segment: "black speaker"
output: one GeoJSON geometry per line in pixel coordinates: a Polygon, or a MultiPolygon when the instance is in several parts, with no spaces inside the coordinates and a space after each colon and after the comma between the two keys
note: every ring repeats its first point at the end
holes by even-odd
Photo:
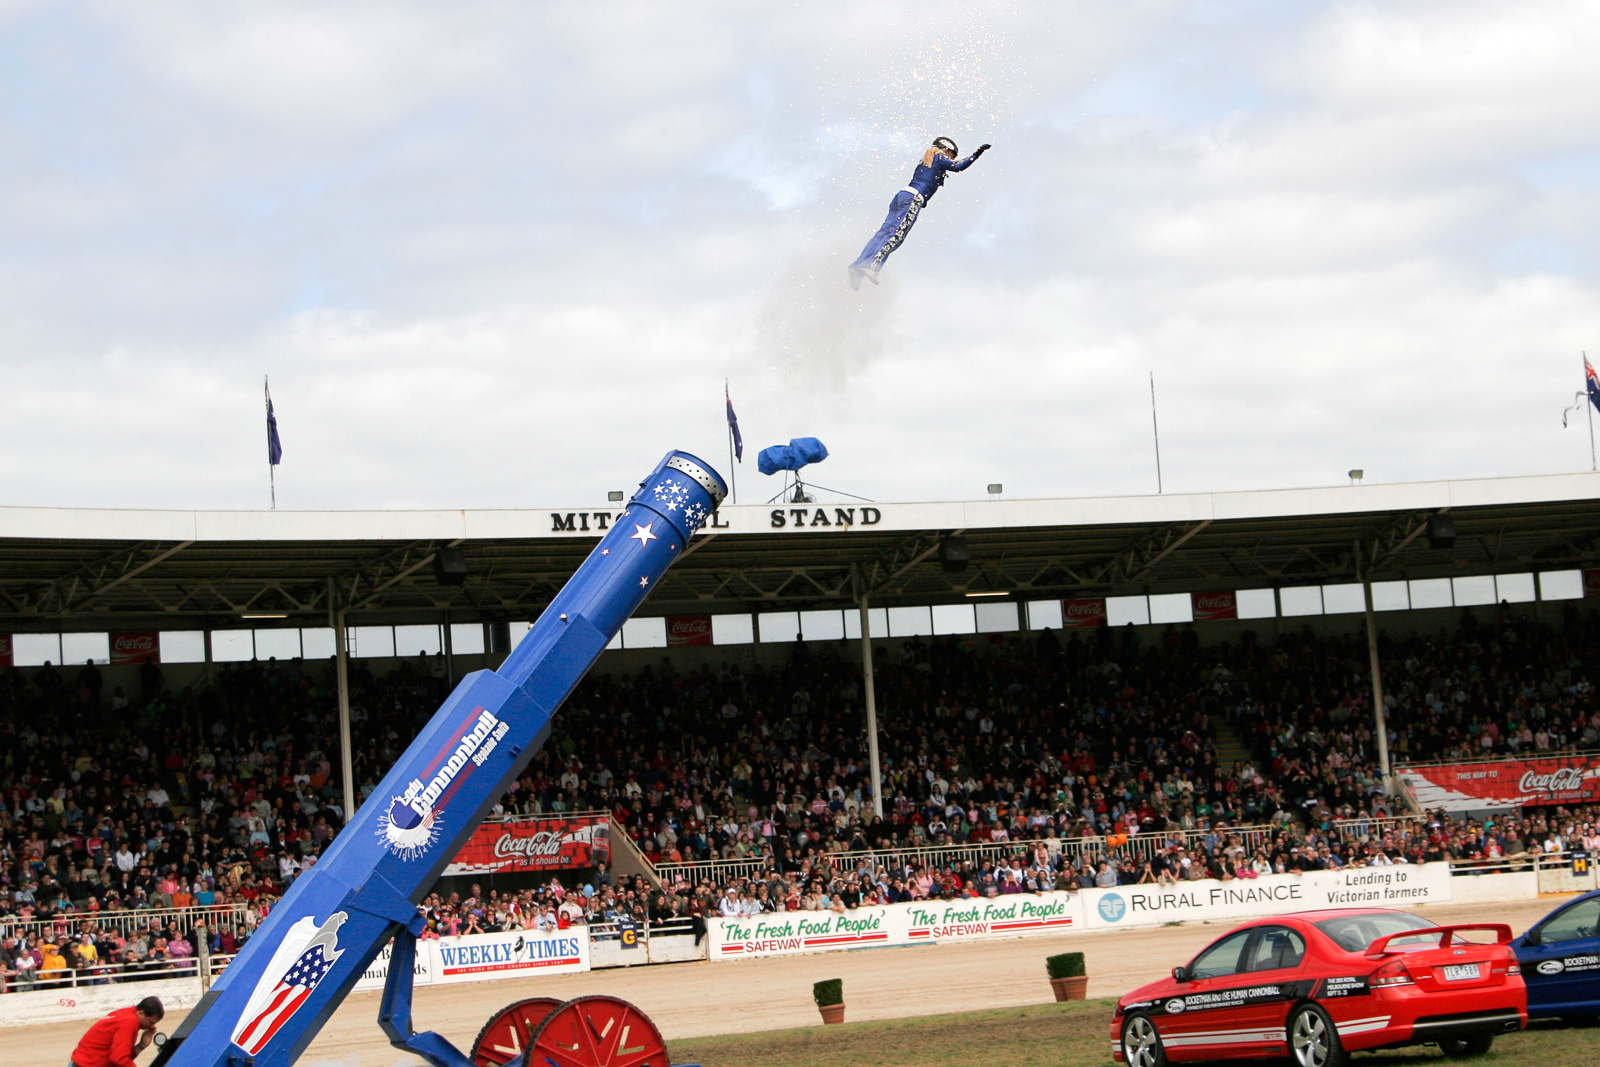
{"type": "Polygon", "coordinates": [[[941,540],[938,551],[938,557],[943,570],[949,572],[957,572],[964,571],[970,562],[970,553],[968,547],[961,538],[951,536],[941,540]]]}
{"type": "Polygon", "coordinates": [[[1427,534],[1430,547],[1436,549],[1447,549],[1453,547],[1456,540],[1456,533],[1453,516],[1448,514],[1436,514],[1429,517],[1427,534]]]}
{"type": "Polygon", "coordinates": [[[437,582],[442,585],[460,587],[464,584],[468,571],[462,550],[459,546],[439,548],[434,557],[433,568],[437,582]]]}

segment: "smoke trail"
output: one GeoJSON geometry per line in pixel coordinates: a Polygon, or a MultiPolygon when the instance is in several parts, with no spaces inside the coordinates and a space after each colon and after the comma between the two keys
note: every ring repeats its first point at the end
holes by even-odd
{"type": "Polygon", "coordinates": [[[757,316],[757,347],[773,372],[789,386],[837,389],[883,354],[893,337],[892,318],[898,286],[891,278],[875,288],[865,282],[860,293],[851,291],[846,282],[846,266],[854,254],[817,250],[794,256],[782,280],[757,316]]]}

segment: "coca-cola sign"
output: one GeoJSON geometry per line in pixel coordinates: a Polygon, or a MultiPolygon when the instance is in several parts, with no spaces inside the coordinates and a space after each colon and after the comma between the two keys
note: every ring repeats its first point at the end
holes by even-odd
{"type": "Polygon", "coordinates": [[[13,665],[12,660],[12,637],[8,634],[0,634],[0,667],[9,667],[13,665]]]}
{"type": "Polygon", "coordinates": [[[1402,767],[1398,772],[1423,808],[1456,811],[1510,808],[1558,804],[1584,804],[1600,802],[1600,757],[1565,756],[1519,760],[1491,761],[1419,767],[1402,767]]]}
{"type": "Polygon", "coordinates": [[[1600,569],[1584,569],[1582,573],[1584,596],[1589,597],[1600,596],[1600,569]]]}
{"type": "Polygon", "coordinates": [[[591,867],[610,861],[609,815],[603,814],[541,817],[482,823],[443,873],[447,875],[459,875],[559,870],[591,867]]]}
{"type": "Polygon", "coordinates": [[[138,631],[136,632],[114,632],[110,634],[110,664],[139,664],[159,662],[159,634],[155,631],[138,631]]]}
{"type": "Polygon", "coordinates": [[[667,618],[667,642],[669,646],[704,645],[712,645],[712,623],[709,615],[671,617],[667,618]]]}
{"type": "Polygon", "coordinates": [[[1106,602],[1104,598],[1080,598],[1062,600],[1062,628],[1090,628],[1101,627],[1107,625],[1106,602]]]}
{"type": "Polygon", "coordinates": [[[1238,619],[1236,594],[1232,591],[1218,591],[1216,592],[1196,592],[1191,594],[1193,617],[1195,621],[1217,621],[1238,619]]]}

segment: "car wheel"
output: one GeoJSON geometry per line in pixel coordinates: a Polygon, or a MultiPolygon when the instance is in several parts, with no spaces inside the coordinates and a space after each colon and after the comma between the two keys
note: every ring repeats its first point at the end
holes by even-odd
{"type": "Polygon", "coordinates": [[[1297,1067],[1344,1067],[1349,1061],[1348,1053],[1344,1050],[1333,1021],[1321,1006],[1312,1003],[1302,1005],[1290,1016],[1287,1029],[1289,1046],[1292,1058],[1297,1067]]]}
{"type": "Polygon", "coordinates": [[[1167,1059],[1160,1037],[1150,1017],[1142,1013],[1128,1015],[1124,1022],[1121,1033],[1121,1044],[1124,1061],[1131,1067],[1166,1067],[1167,1059]]]}
{"type": "Polygon", "coordinates": [[[1474,1058],[1488,1053],[1493,1043],[1494,1034],[1482,1034],[1473,1037],[1449,1039],[1439,1042],[1440,1049],[1448,1056],[1455,1059],[1474,1058]]]}

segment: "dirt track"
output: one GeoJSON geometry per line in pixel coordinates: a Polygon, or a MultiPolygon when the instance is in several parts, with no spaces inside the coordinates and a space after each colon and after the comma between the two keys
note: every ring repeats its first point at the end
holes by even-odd
{"type": "MultiPolygon", "coordinates": [[[[488,1014],[504,1004],[529,996],[569,997],[604,992],[632,1001],[648,1013],[668,1039],[811,1025],[819,1021],[809,993],[813,981],[842,976],[851,1020],[879,1019],[1031,1004],[1050,1000],[1042,959],[1055,951],[1085,951],[1091,997],[1111,997],[1164,975],[1233,923],[1225,923],[1028,938],[975,944],[876,949],[824,955],[679,964],[417,989],[414,1022],[419,1029],[436,1029],[466,1051],[488,1014]]],[[[301,1060],[305,1065],[337,1063],[342,1067],[377,1067],[420,1062],[389,1047],[376,1026],[378,992],[350,995],[301,1060]]],[[[0,1030],[7,1067],[62,1067],[87,1022],[0,1030]]],[[[1437,922],[1506,921],[1519,933],[1554,906],[1554,897],[1505,905],[1445,905],[1417,910],[1437,922]]],[[[170,1015],[162,1027],[170,1032],[180,1020],[170,1015]]]]}

